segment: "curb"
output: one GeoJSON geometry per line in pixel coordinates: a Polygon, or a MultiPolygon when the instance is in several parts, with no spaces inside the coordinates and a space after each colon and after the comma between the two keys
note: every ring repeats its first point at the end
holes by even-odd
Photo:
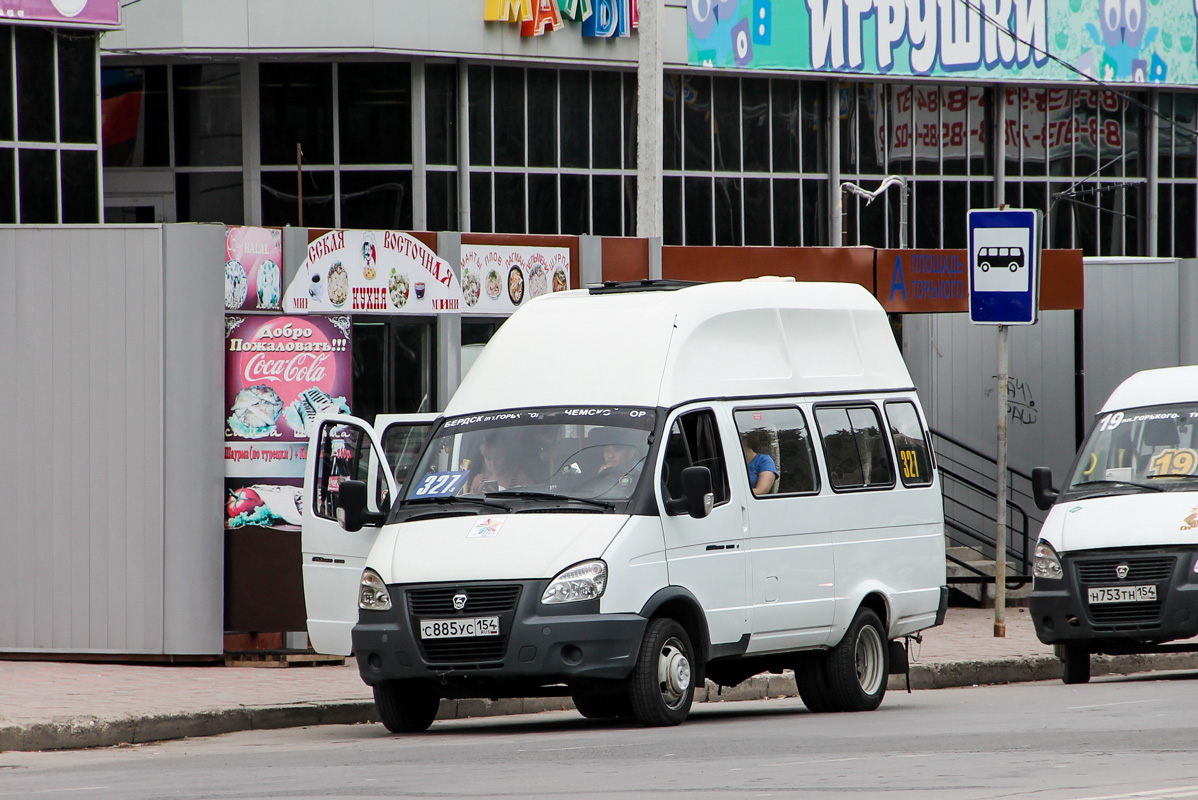
{"type": "Polygon", "coordinates": [[[240,708],[173,714],[157,714],[117,719],[102,719],[92,716],[75,717],[31,725],[0,727],[0,751],[29,751],[90,748],[138,744],[174,739],[207,736],[250,730],[261,730],[331,724],[348,724],[378,721],[372,701],[335,702],[240,708]]]}
{"type": "MultiPolygon", "coordinates": [[[[31,725],[0,727],[0,752],[75,749],[128,745],[252,730],[265,730],[323,725],[373,723],[379,721],[373,701],[357,700],[238,708],[175,714],[162,714],[106,720],[87,715],[31,725]]],[[[910,689],[936,689],[1061,679],[1062,663],[1053,655],[936,663],[911,663],[910,689]]],[[[569,696],[494,700],[483,699],[442,700],[437,720],[524,714],[573,709],[569,696]]],[[[695,702],[733,702],[798,696],[793,673],[761,674],[723,691],[710,682],[696,691],[695,702]]],[[[1171,670],[1198,670],[1198,652],[1123,656],[1093,656],[1091,664],[1092,676],[1119,675],[1171,670]]],[[[906,676],[892,675],[888,684],[888,691],[906,691],[906,676]]]]}

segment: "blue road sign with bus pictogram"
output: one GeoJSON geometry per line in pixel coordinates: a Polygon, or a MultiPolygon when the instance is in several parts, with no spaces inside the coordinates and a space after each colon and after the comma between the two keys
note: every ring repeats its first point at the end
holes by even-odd
{"type": "Polygon", "coordinates": [[[968,211],[969,305],[971,323],[999,325],[1031,325],[1037,321],[1039,303],[1041,211],[1026,209],[972,210],[968,211]]]}

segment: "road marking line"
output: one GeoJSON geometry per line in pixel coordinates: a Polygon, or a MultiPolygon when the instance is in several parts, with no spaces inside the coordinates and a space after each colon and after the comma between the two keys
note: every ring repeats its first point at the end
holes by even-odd
{"type": "Polygon", "coordinates": [[[53,794],[69,792],[91,792],[99,790],[109,790],[113,787],[107,786],[94,786],[90,787],[84,787],[57,789],[35,790],[29,794],[53,794]]]}
{"type": "Polygon", "coordinates": [[[1102,704],[1066,707],[1066,710],[1083,710],[1087,709],[1108,707],[1124,705],[1134,705],[1144,703],[1150,703],[1165,702],[1162,698],[1161,700],[1149,700],[1125,701],[1102,704]]]}
{"type": "Polygon", "coordinates": [[[1146,800],[1154,798],[1177,798],[1198,796],[1198,786],[1184,786],[1165,789],[1158,789],[1114,795],[1095,796],[1083,798],[1074,798],[1074,800],[1146,800]]]}
{"type": "Polygon", "coordinates": [[[818,764],[837,763],[871,760],[863,757],[845,757],[843,758],[837,758],[819,759],[791,762],[783,762],[761,765],[769,767],[779,767],[802,766],[818,764]]]}

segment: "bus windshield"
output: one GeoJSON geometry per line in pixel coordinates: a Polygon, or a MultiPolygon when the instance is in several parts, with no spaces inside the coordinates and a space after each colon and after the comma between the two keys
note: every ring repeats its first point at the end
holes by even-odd
{"type": "Polygon", "coordinates": [[[1120,485],[1165,490],[1176,485],[1192,489],[1188,482],[1198,477],[1198,403],[1182,403],[1115,411],[1101,415],[1082,448],[1066,491],[1071,492],[1108,487],[1118,490],[1120,485]]]}
{"type": "Polygon", "coordinates": [[[446,419],[431,439],[404,490],[403,505],[460,498],[536,497],[600,501],[600,505],[619,504],[630,499],[639,481],[650,446],[656,415],[653,409],[626,407],[558,407],[513,410],[446,419]]]}

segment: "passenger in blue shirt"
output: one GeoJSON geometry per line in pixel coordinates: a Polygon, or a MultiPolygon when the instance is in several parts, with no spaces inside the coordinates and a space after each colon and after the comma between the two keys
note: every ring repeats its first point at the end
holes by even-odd
{"type": "Polygon", "coordinates": [[[769,493],[778,477],[777,467],[772,457],[764,452],[768,447],[768,439],[765,430],[751,430],[742,435],[742,444],[748,471],[749,482],[754,495],[761,495],[769,493]]]}

